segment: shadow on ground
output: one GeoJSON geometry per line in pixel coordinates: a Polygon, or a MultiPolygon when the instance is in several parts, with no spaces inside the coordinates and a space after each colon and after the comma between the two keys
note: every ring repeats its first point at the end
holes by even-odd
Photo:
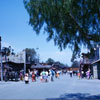
{"type": "Polygon", "coordinates": [[[98,95],[91,95],[88,93],[73,93],[67,94],[67,93],[62,95],[58,98],[48,98],[45,100],[100,100],[100,94],[98,95]]]}

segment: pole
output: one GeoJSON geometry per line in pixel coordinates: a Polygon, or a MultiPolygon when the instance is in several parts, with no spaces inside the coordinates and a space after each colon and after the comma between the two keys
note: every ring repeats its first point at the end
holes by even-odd
{"type": "Polygon", "coordinates": [[[39,53],[38,52],[39,48],[37,46],[36,50],[37,48],[37,63],[39,63],[39,53]]]}
{"type": "Polygon", "coordinates": [[[1,63],[0,61],[1,69],[1,81],[3,81],[3,71],[2,60],[2,56],[1,43],[1,35],[0,37],[0,55],[1,63]]]}
{"type": "Polygon", "coordinates": [[[25,55],[24,60],[24,76],[26,73],[26,50],[24,50],[24,57],[25,55]]]}
{"type": "Polygon", "coordinates": [[[99,48],[99,60],[100,58],[100,46],[99,48]]]}

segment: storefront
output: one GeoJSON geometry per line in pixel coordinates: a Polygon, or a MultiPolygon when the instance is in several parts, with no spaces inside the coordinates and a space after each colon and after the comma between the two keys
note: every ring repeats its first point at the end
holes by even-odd
{"type": "Polygon", "coordinates": [[[100,59],[92,63],[93,71],[93,77],[97,79],[100,79],[100,59]]]}

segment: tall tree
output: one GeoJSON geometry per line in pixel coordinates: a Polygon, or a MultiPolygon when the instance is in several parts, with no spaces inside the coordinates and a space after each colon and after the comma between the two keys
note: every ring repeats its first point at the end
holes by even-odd
{"type": "Polygon", "coordinates": [[[4,47],[2,48],[3,56],[8,56],[12,54],[13,55],[15,55],[14,48],[13,50],[11,46],[7,47],[4,47]]]}
{"type": "Polygon", "coordinates": [[[81,64],[77,61],[73,61],[72,65],[70,66],[73,67],[79,67],[79,64],[81,64]]]}
{"type": "Polygon", "coordinates": [[[26,53],[26,60],[29,61],[34,61],[35,60],[37,55],[35,49],[34,48],[30,49],[32,48],[27,48],[25,49],[26,53]]]}
{"type": "Polygon", "coordinates": [[[43,26],[44,26],[44,30],[48,33],[48,37],[47,39],[48,41],[52,39],[54,40],[55,45],[59,45],[58,46],[61,50],[66,48],[67,46],[73,50],[73,58],[80,53],[81,49],[80,49],[83,44],[86,48],[90,49],[95,46],[93,45],[100,41],[100,24],[99,26],[100,20],[100,0],[24,0],[24,4],[29,14],[30,18],[29,23],[33,28],[36,32],[38,34],[43,26]]]}
{"type": "Polygon", "coordinates": [[[7,56],[12,55],[10,54],[15,55],[14,50],[14,48],[13,50],[11,46],[8,47],[3,47],[2,50],[2,56],[5,56],[6,66],[7,64],[7,56]]]}
{"type": "Polygon", "coordinates": [[[54,64],[55,61],[51,58],[48,58],[48,61],[47,59],[46,63],[51,65],[54,64]]]}

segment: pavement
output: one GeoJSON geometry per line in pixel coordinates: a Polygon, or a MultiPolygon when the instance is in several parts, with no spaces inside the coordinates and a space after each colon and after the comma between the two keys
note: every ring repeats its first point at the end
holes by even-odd
{"type": "Polygon", "coordinates": [[[94,79],[89,80],[87,79],[79,79],[77,78],[79,77],[75,76],[71,78],[70,77],[67,73],[66,75],[61,75],[59,79],[56,79],[55,77],[54,82],[52,82],[50,81],[46,83],[42,83],[39,78],[36,82],[33,82],[30,80],[29,84],[25,84],[24,81],[12,82],[13,81],[5,82],[0,82],[0,99],[37,99],[54,100],[66,100],[64,99],[71,100],[100,100],[100,80],[94,79]]]}

